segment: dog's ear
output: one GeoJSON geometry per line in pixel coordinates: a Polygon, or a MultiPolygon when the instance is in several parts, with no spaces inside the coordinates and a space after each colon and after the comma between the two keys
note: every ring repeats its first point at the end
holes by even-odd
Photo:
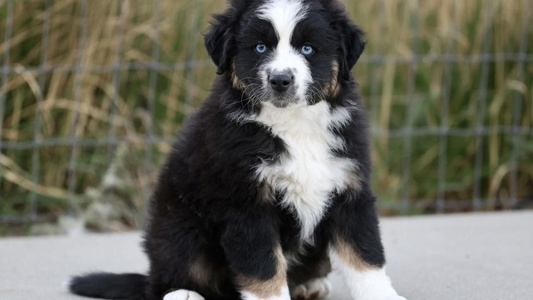
{"type": "Polygon", "coordinates": [[[365,48],[366,44],[364,33],[360,28],[350,22],[346,20],[338,27],[341,32],[341,42],[339,58],[340,62],[340,72],[343,79],[348,80],[350,77],[350,72],[356,63],[363,52],[365,48]]]}
{"type": "Polygon", "coordinates": [[[236,31],[243,14],[257,0],[228,0],[229,8],[222,14],[215,15],[210,28],[204,39],[205,46],[211,58],[218,68],[217,74],[221,75],[229,68],[231,61],[236,54],[236,31]]]}
{"type": "Polygon", "coordinates": [[[227,70],[232,58],[235,53],[235,36],[233,30],[234,30],[235,23],[232,19],[231,14],[229,11],[224,14],[214,16],[214,20],[209,31],[204,37],[205,46],[210,56],[218,69],[217,74],[222,74],[227,70]]]}

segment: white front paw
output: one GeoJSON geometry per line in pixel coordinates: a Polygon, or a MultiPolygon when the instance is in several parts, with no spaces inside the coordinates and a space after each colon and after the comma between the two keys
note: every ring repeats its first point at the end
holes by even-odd
{"type": "Polygon", "coordinates": [[[163,300],[205,300],[202,296],[197,293],[193,291],[183,290],[179,290],[168,293],[164,296],[163,300]]]}
{"type": "Polygon", "coordinates": [[[329,294],[331,290],[331,286],[328,280],[324,278],[318,278],[320,279],[315,279],[305,283],[301,285],[296,286],[291,292],[291,296],[296,300],[318,299],[325,298],[329,294]]]}

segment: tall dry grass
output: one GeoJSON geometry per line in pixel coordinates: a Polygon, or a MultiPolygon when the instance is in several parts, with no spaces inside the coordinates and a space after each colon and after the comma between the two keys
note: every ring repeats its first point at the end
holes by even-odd
{"type": "MultiPolygon", "coordinates": [[[[3,144],[24,141],[46,141],[36,152],[30,147],[2,149],[0,163],[0,215],[24,215],[34,209],[39,213],[63,214],[73,196],[68,191],[69,185],[78,196],[91,186],[97,186],[110,163],[117,140],[127,142],[130,148],[128,171],[134,179],[132,184],[135,207],[142,212],[143,199],[169,146],[168,141],[157,141],[152,146],[144,141],[149,133],[159,137],[171,137],[177,133],[187,113],[200,105],[207,94],[215,72],[203,48],[202,33],[207,29],[210,14],[223,10],[225,2],[217,0],[193,1],[160,0],[158,6],[156,1],[126,0],[87,1],[73,0],[38,1],[14,1],[0,0],[0,65],[16,71],[8,73],[1,134],[3,144]],[[71,139],[94,141],[101,146],[72,147],[71,139]],[[12,35],[7,40],[5,35],[9,9],[12,9],[12,35]],[[144,159],[150,148],[153,154],[148,161],[144,159]],[[35,198],[28,197],[31,191],[37,194],[35,198]],[[107,140],[115,143],[106,147],[107,140]],[[70,161],[74,169],[69,172],[70,161]]],[[[470,209],[476,184],[475,169],[479,138],[475,136],[449,135],[445,139],[433,133],[409,137],[383,134],[389,130],[426,128],[437,130],[449,127],[462,129],[475,128],[480,124],[487,127],[518,125],[525,131],[531,131],[533,119],[532,97],[533,67],[530,61],[504,60],[482,60],[483,53],[499,55],[533,51],[532,0],[468,0],[383,0],[379,1],[345,1],[351,16],[367,31],[368,47],[362,60],[355,69],[376,133],[374,141],[374,182],[385,212],[407,212],[434,211],[438,197],[457,205],[447,210],[470,209]],[[430,57],[448,54],[469,58],[458,62],[435,60],[412,61],[413,56],[430,57]],[[424,200],[408,203],[407,210],[403,198],[424,200]],[[516,103],[520,103],[519,119],[515,118],[516,103]],[[442,159],[442,145],[446,150],[446,158],[442,159]],[[486,98],[485,106],[479,104],[486,98]]],[[[533,168],[529,162],[533,148],[532,135],[518,137],[520,148],[516,167],[512,159],[514,141],[511,135],[495,132],[482,137],[481,195],[483,208],[510,207],[511,174],[517,173],[519,198],[532,198],[533,168]]]]}

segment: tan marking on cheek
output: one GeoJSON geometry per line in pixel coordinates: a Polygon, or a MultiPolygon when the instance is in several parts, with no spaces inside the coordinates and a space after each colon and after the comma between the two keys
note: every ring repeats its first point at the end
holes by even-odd
{"type": "Polygon", "coordinates": [[[237,276],[237,281],[240,287],[244,290],[260,298],[268,298],[272,297],[281,296],[283,291],[283,288],[287,286],[287,263],[283,254],[280,246],[278,246],[275,252],[277,263],[277,271],[274,277],[268,280],[264,281],[254,278],[242,276],[237,276]]]}
{"type": "Polygon", "coordinates": [[[236,64],[234,59],[232,63],[231,78],[232,84],[234,88],[241,91],[245,89],[245,85],[244,84],[238,77],[236,73],[236,64]]]}
{"type": "Polygon", "coordinates": [[[340,85],[338,81],[339,77],[339,66],[337,61],[333,61],[332,66],[332,77],[331,81],[328,85],[328,90],[327,92],[332,98],[337,97],[340,92],[340,85]]]}
{"type": "Polygon", "coordinates": [[[339,78],[339,68],[338,63],[336,60],[332,62],[331,78],[330,82],[325,85],[322,91],[323,94],[327,97],[334,98],[338,96],[340,92],[340,85],[338,80],[339,78]]]}
{"type": "Polygon", "coordinates": [[[356,247],[354,247],[349,244],[343,239],[339,237],[334,238],[334,249],[343,260],[352,267],[358,271],[376,270],[380,268],[369,264],[363,260],[357,251],[356,247]]]}

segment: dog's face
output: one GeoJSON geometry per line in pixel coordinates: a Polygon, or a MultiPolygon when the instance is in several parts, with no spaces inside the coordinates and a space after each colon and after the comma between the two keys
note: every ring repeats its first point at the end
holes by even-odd
{"type": "Polygon", "coordinates": [[[224,14],[216,16],[217,21],[206,36],[206,47],[219,69],[219,75],[227,72],[234,88],[241,90],[254,105],[258,103],[280,107],[299,105],[310,105],[338,95],[342,80],[348,80],[350,71],[364,49],[364,43],[361,31],[347,19],[342,8],[336,1],[325,0],[235,0],[230,2],[230,7],[224,14]]]}

